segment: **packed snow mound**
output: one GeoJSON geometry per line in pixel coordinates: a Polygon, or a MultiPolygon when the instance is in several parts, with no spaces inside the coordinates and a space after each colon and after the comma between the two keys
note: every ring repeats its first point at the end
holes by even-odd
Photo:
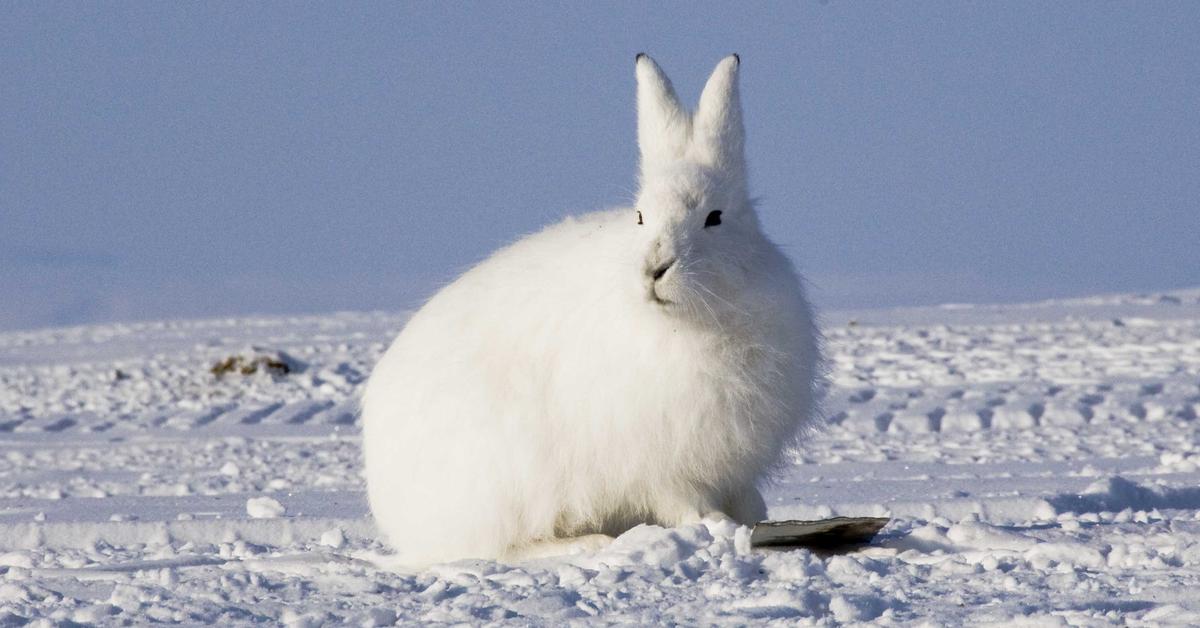
{"type": "Polygon", "coordinates": [[[386,313],[121,324],[0,334],[0,625],[44,619],[57,623],[112,624],[153,621],[217,624],[283,623],[560,625],[564,623],[778,625],[859,623],[1032,624],[1200,624],[1200,447],[1200,290],[1144,296],[1128,295],[1015,306],[936,307],[826,316],[833,387],[825,406],[829,426],[794,453],[765,492],[773,519],[814,519],[840,515],[893,518],[871,547],[844,555],[750,549],[748,529],[716,522],[672,529],[640,525],[598,551],[512,564],[465,560],[415,572],[396,565],[391,552],[377,541],[363,496],[356,396],[375,361],[407,317],[386,313]],[[230,356],[286,355],[303,366],[283,374],[215,376],[209,368],[230,356]]]}
{"type": "Polygon", "coordinates": [[[271,497],[265,496],[263,497],[254,497],[247,500],[246,505],[246,512],[251,518],[260,519],[271,519],[283,516],[287,509],[278,501],[271,497]]]}

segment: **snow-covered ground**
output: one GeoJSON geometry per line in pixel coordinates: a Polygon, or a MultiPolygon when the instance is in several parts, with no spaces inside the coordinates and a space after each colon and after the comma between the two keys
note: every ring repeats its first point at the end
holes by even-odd
{"type": "Polygon", "coordinates": [[[387,568],[388,551],[373,540],[362,488],[354,399],[373,363],[405,318],[397,314],[364,314],[109,325],[0,334],[0,626],[42,617],[56,623],[253,622],[393,624],[507,621],[518,625],[574,622],[744,624],[775,620],[789,624],[886,623],[1200,624],[1200,289],[1159,295],[1106,297],[1015,306],[961,306],[828,314],[825,321],[835,386],[828,402],[829,428],[813,437],[768,494],[772,518],[814,518],[837,514],[889,514],[895,518],[874,546],[849,555],[749,551],[747,530],[715,525],[679,529],[637,528],[596,554],[510,565],[467,561],[410,574],[387,568]],[[252,348],[284,353],[304,364],[298,373],[213,376],[211,365],[252,348]]]}

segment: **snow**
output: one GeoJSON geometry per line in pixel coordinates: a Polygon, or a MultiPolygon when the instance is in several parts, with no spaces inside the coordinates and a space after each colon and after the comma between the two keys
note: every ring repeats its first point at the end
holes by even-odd
{"type": "Polygon", "coordinates": [[[894,518],[873,546],[845,556],[749,549],[749,530],[718,522],[670,530],[642,525],[598,551],[509,565],[469,560],[416,572],[395,565],[389,550],[375,541],[364,498],[354,400],[375,359],[405,320],[402,314],[368,313],[107,325],[0,333],[0,625],[44,618],[54,623],[115,624],[133,622],[329,624],[499,623],[554,625],[570,622],[832,625],[840,623],[1029,624],[1200,624],[1200,569],[1200,289],[1153,295],[1120,295],[1012,306],[980,305],[834,313],[824,316],[834,384],[827,403],[828,428],[812,436],[766,492],[772,519],[885,514],[894,518]],[[209,369],[225,360],[266,355],[297,367],[214,374],[209,369]]]}
{"type": "Polygon", "coordinates": [[[247,500],[246,505],[246,512],[251,518],[260,519],[271,519],[280,517],[285,514],[286,509],[280,502],[273,498],[269,497],[252,497],[247,500]]]}

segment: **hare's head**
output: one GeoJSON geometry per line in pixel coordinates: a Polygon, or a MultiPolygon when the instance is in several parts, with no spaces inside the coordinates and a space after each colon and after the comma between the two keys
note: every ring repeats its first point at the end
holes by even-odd
{"type": "Polygon", "coordinates": [[[648,302],[671,313],[705,318],[742,311],[742,292],[760,269],[765,241],[748,195],[743,145],[744,134],[737,78],[740,60],[735,54],[721,60],[704,87],[698,108],[694,114],[680,104],[668,78],[650,57],[641,53],[636,58],[638,138],[641,156],[640,187],[632,220],[640,224],[643,282],[648,302]]]}

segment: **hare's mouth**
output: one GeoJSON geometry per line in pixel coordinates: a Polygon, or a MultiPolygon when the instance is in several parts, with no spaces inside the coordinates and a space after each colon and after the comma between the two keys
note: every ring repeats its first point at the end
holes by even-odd
{"type": "Polygon", "coordinates": [[[648,294],[649,300],[658,305],[664,307],[673,304],[673,302],[660,296],[657,292],[655,285],[651,285],[648,294]]]}

